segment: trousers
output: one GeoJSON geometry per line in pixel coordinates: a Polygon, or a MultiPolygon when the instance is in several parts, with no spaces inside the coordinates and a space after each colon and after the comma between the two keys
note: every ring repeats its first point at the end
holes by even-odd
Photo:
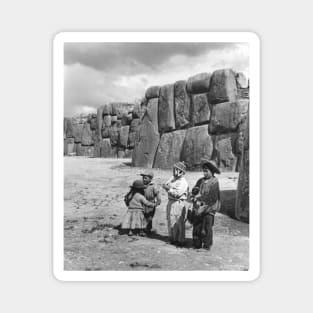
{"type": "Polygon", "coordinates": [[[214,215],[210,214],[206,214],[206,215],[200,218],[195,218],[193,225],[193,241],[195,248],[202,248],[210,249],[213,243],[213,230],[212,228],[214,224],[214,215]]]}

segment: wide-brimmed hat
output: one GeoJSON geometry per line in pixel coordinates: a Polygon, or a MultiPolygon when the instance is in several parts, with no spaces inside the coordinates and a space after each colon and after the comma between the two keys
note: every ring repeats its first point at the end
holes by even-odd
{"type": "Polygon", "coordinates": [[[175,163],[173,167],[178,169],[184,172],[185,174],[186,172],[186,164],[185,166],[184,162],[179,162],[175,163]]]}
{"type": "Polygon", "coordinates": [[[144,171],[144,172],[140,174],[140,175],[144,177],[145,176],[149,176],[147,177],[153,178],[154,177],[154,173],[151,171],[144,171]]]}
{"type": "Polygon", "coordinates": [[[221,173],[216,164],[214,161],[206,159],[207,158],[205,158],[201,159],[201,161],[202,169],[204,166],[208,167],[213,174],[215,173],[219,174],[221,173]]]}
{"type": "Polygon", "coordinates": [[[133,186],[129,186],[132,188],[139,189],[145,189],[146,187],[142,181],[140,180],[135,180],[132,185],[133,186]]]}

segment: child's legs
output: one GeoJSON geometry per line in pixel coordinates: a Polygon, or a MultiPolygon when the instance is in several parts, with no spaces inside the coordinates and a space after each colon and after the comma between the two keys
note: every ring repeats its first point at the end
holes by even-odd
{"type": "Polygon", "coordinates": [[[209,214],[204,217],[204,227],[205,235],[203,239],[204,244],[204,248],[209,248],[212,246],[213,242],[213,229],[212,229],[214,222],[214,216],[213,216],[209,214]]]}
{"type": "Polygon", "coordinates": [[[148,219],[150,220],[147,220],[147,224],[146,229],[148,232],[151,232],[152,228],[152,219],[148,219]]]}
{"type": "Polygon", "coordinates": [[[125,215],[123,220],[121,224],[121,228],[125,230],[127,230],[131,228],[132,222],[132,217],[133,219],[132,212],[129,210],[128,210],[125,215]]]}
{"type": "Polygon", "coordinates": [[[202,238],[201,234],[202,228],[202,221],[198,221],[193,224],[193,233],[192,231],[193,241],[194,247],[198,249],[201,248],[202,248],[202,238]]]}

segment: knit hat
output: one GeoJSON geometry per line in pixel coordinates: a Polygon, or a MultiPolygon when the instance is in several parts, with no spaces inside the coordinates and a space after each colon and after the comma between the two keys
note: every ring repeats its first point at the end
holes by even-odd
{"type": "Polygon", "coordinates": [[[186,164],[185,166],[184,162],[178,162],[176,163],[175,163],[173,167],[178,169],[185,173],[186,173],[186,164]]]}

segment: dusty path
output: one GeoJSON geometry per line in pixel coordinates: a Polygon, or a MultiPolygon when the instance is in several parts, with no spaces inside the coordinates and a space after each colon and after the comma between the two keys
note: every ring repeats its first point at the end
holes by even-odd
{"type": "MultiPolygon", "coordinates": [[[[152,223],[157,234],[154,238],[130,237],[120,234],[112,227],[118,224],[127,210],[123,202],[123,197],[132,181],[139,178],[140,168],[132,168],[126,164],[131,160],[123,159],[96,159],[80,157],[64,157],[65,168],[64,221],[64,262],[65,270],[247,270],[249,255],[249,225],[235,220],[223,214],[217,214],[215,219],[214,234],[214,245],[210,251],[193,249],[191,245],[191,226],[186,223],[188,243],[187,248],[177,248],[167,243],[165,214],[166,194],[162,189],[162,202],[152,223]]],[[[231,190],[236,188],[238,174],[233,173],[223,173],[219,178],[221,190],[231,190]]],[[[155,182],[161,185],[171,174],[170,170],[155,170],[155,182]]],[[[202,174],[195,172],[187,172],[186,178],[191,187],[202,174]]]]}

